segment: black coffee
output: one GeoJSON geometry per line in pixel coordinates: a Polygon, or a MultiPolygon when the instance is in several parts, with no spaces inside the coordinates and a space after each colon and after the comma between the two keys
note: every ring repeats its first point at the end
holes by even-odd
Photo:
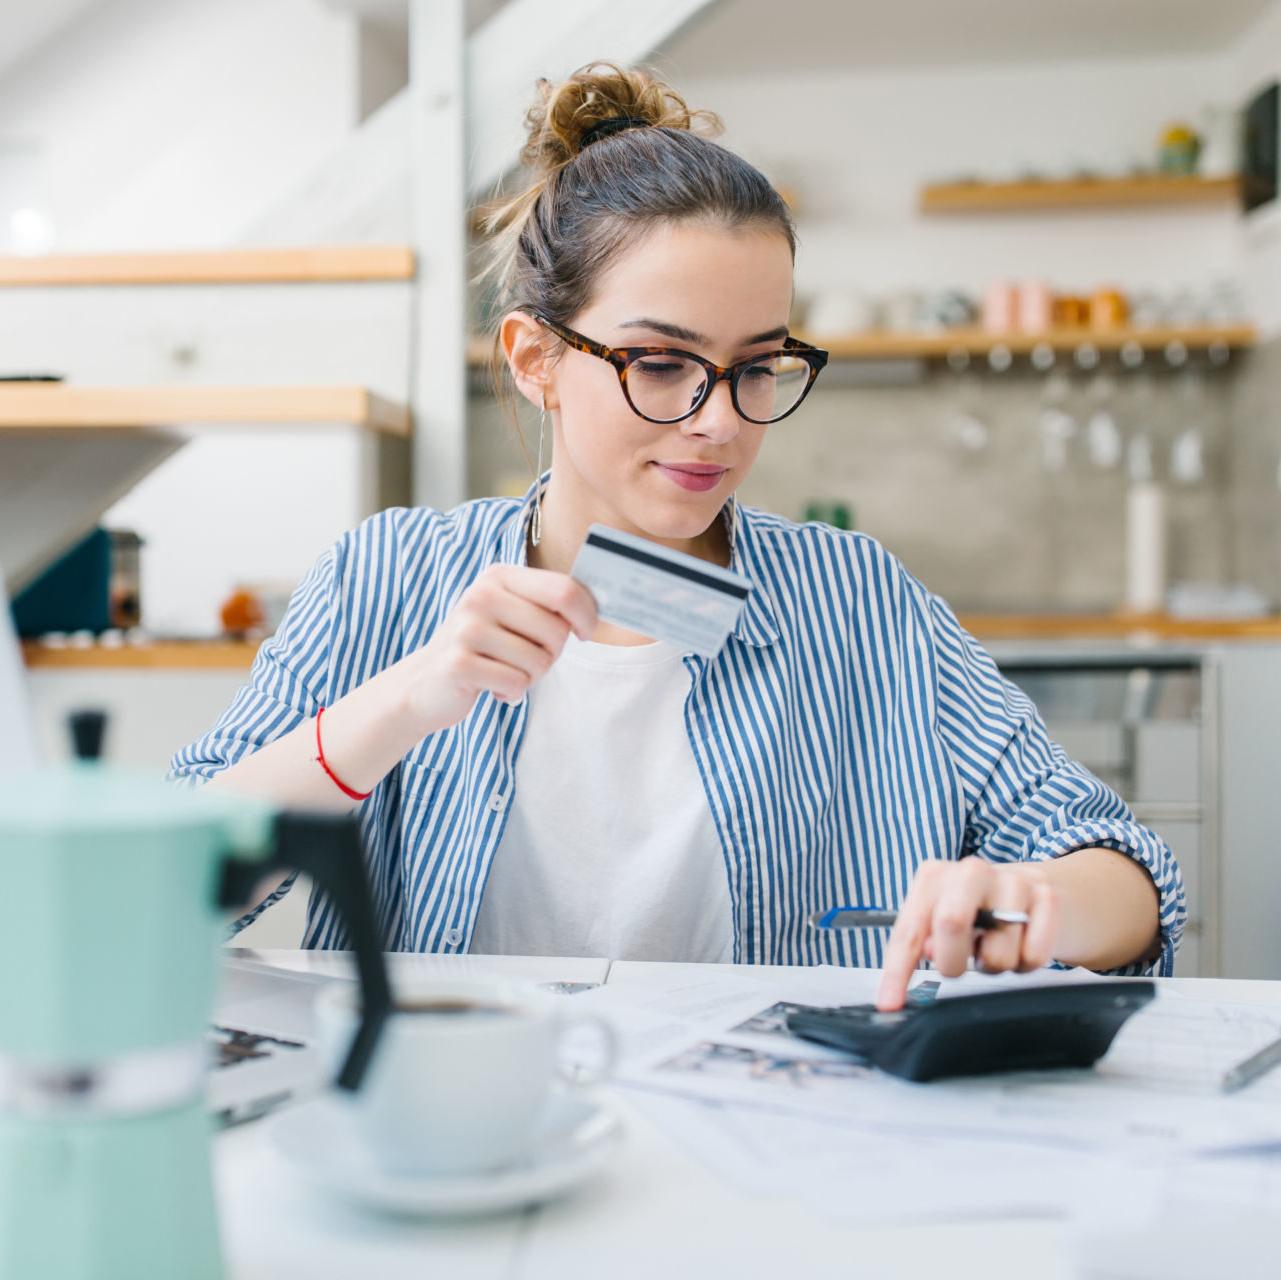
{"type": "Polygon", "coordinates": [[[509,1015],[515,1011],[506,1006],[458,998],[442,998],[411,1001],[396,1002],[395,1009],[397,1013],[420,1015],[489,1017],[509,1015]]]}

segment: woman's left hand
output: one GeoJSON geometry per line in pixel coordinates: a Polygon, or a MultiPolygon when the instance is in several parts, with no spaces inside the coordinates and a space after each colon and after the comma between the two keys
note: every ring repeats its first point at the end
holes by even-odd
{"type": "Polygon", "coordinates": [[[985,971],[1030,971],[1042,967],[1052,959],[1058,912],[1057,894],[1043,868],[1034,863],[998,864],[971,855],[957,861],[926,861],[917,870],[889,941],[876,1003],[885,1012],[903,1007],[910,977],[922,958],[929,959],[942,976],[960,976],[973,955],[985,971]],[[1027,912],[1028,925],[1004,925],[980,932],[973,927],[979,908],[1027,912]]]}

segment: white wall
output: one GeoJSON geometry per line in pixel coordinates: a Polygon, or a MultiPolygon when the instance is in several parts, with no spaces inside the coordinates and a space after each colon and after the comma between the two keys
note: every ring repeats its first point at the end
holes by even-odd
{"type": "Polygon", "coordinates": [[[142,596],[146,627],[157,634],[216,635],[221,629],[218,607],[237,584],[274,585],[288,593],[330,543],[368,514],[359,501],[372,490],[366,473],[372,461],[369,443],[355,429],[259,430],[199,436],[156,470],[103,517],[107,527],[132,529],[144,538],[142,596]]]}
{"type": "MultiPolygon", "coordinates": [[[[39,149],[44,208],[54,231],[53,249],[64,251],[228,245],[330,152],[356,122],[358,111],[357,20],[313,0],[103,0],[0,82],[0,142],[17,141],[39,149]]],[[[261,431],[205,436],[186,447],[106,515],[106,523],[138,530],[146,540],[143,587],[152,629],[199,634],[217,631],[216,605],[237,580],[297,579],[331,538],[358,521],[369,450],[352,431],[306,434],[261,431]]],[[[192,347],[207,337],[193,318],[192,347]]],[[[174,374],[199,382],[200,369],[174,374]]],[[[121,306],[129,306],[130,291],[119,290],[121,306]]],[[[276,379],[301,381],[294,369],[276,379]]],[[[334,375],[317,366],[314,381],[334,375]]]]}
{"type": "Polygon", "coordinates": [[[357,109],[354,19],[309,0],[106,0],[80,17],[0,82],[0,138],[38,143],[44,152],[44,198],[60,250],[219,245],[235,241],[239,229],[309,169],[349,127],[357,109]]]}
{"type": "Polygon", "coordinates": [[[1059,173],[1075,165],[1119,168],[1135,157],[1153,163],[1159,131],[1170,119],[1196,119],[1202,105],[1239,99],[1227,56],[1106,59],[1014,65],[817,73],[773,78],[764,92],[758,78],[684,73],[678,44],[664,63],[691,104],[717,110],[726,122],[725,144],[745,154],[777,180],[800,189],[798,293],[833,287],[874,294],[953,285],[977,291],[994,278],[1035,278],[1065,290],[1087,290],[1103,283],[1167,291],[1237,274],[1236,216],[1229,208],[965,217],[922,217],[915,209],[920,185],[967,173],[1013,178],[1023,168],[1059,173]]]}

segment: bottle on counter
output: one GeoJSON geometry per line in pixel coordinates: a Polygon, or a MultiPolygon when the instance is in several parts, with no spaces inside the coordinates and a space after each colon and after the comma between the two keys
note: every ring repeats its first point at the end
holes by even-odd
{"type": "Polygon", "coordinates": [[[1156,613],[1162,610],[1165,604],[1167,564],[1167,534],[1164,490],[1155,480],[1132,480],[1127,492],[1126,507],[1126,589],[1124,605],[1126,611],[1137,613],[1156,613]]]}

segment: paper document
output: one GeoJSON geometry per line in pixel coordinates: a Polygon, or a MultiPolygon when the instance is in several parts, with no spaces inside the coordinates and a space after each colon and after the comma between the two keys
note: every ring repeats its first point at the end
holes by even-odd
{"type": "MultiPolygon", "coordinates": [[[[863,1223],[1024,1215],[1061,1217],[1099,1229],[1130,1229],[1168,1214],[1171,1206],[1249,1206],[1250,1213],[1274,1213],[1281,1193],[1281,1071],[1231,1096],[1217,1089],[1222,1071],[1277,1035],[1281,1011],[1193,999],[1166,990],[1125,1024],[1108,1054],[1093,1069],[1031,1072],[912,1084],[861,1066],[844,1054],[788,1036],[781,1022],[789,1003],[834,1005],[872,1002],[880,974],[825,966],[785,975],[679,971],[575,996],[615,1022],[624,1046],[618,1080],[636,1105],[688,1152],[747,1195],[796,1198],[826,1217],[863,1223]]],[[[1033,977],[968,975],[941,983],[939,999],[1007,986],[1104,980],[1090,973],[1046,971],[1033,977]]]]}
{"type": "MultiPolygon", "coordinates": [[[[1165,990],[1122,1028],[1111,1050],[1093,1069],[1025,1072],[913,1084],[860,1065],[844,1053],[786,1035],[781,1024],[788,1002],[829,1005],[870,1001],[880,976],[875,973],[820,967],[782,983],[721,973],[647,987],[639,984],[586,993],[617,1025],[624,1046],[618,1081],[625,1086],[708,1101],[841,1120],[887,1133],[966,1136],[978,1140],[999,1132],[1005,1140],[1073,1150],[1139,1149],[1193,1151],[1281,1139],[1281,1073],[1227,1097],[1217,1090],[1221,1072],[1276,1036],[1278,1019],[1265,1009],[1192,1000],[1165,990]]],[[[991,986],[982,975],[968,975],[951,985],[954,992],[991,986]]],[[[1090,980],[1087,975],[1055,974],[1049,982],[1090,980]]]]}
{"type": "Polygon", "coordinates": [[[745,1194],[762,1198],[783,1197],[801,1201],[823,1217],[858,1225],[1018,1216],[1057,1218],[1087,1216],[1096,1221],[1116,1211],[1131,1217],[1148,1203],[1141,1184],[1136,1190],[1129,1168],[1102,1153],[1043,1148],[987,1139],[955,1139],[945,1135],[879,1133],[845,1121],[780,1113],[654,1093],[638,1094],[632,1102],[686,1151],[745,1194]],[[983,1169],[1000,1171],[995,1179],[975,1175],[983,1169]]]}

